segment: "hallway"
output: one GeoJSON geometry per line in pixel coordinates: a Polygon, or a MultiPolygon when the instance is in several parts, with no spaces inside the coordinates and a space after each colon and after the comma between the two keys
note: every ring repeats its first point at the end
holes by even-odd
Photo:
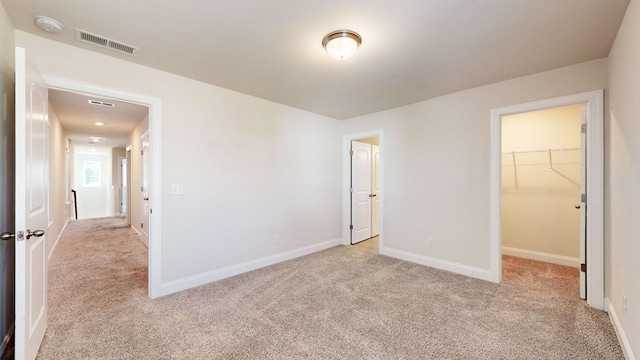
{"type": "Polygon", "coordinates": [[[137,235],[125,222],[123,218],[112,217],[70,221],[50,261],[48,277],[48,305],[49,325],[37,359],[71,358],[91,358],[89,354],[78,353],[78,348],[95,349],[112,346],[111,341],[128,341],[137,335],[126,331],[130,326],[126,313],[131,311],[131,301],[140,302],[140,298],[147,298],[147,250],[137,235]],[[129,339],[114,339],[123,335],[127,334],[129,339]]]}

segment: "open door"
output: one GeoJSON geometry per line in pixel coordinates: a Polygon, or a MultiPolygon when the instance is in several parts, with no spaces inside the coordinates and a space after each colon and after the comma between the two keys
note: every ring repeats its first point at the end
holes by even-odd
{"type": "Polygon", "coordinates": [[[119,158],[120,162],[120,182],[121,186],[120,199],[120,211],[119,211],[121,215],[126,215],[127,211],[127,189],[128,185],[127,180],[127,162],[126,158],[119,158]]]}
{"type": "Polygon", "coordinates": [[[354,244],[370,238],[372,233],[372,184],[371,180],[372,168],[372,145],[356,141],[352,141],[352,195],[352,224],[353,228],[352,233],[351,243],[354,244]]]}
{"type": "Polygon", "coordinates": [[[16,47],[16,147],[15,222],[16,259],[15,304],[15,360],[35,360],[47,326],[47,309],[46,305],[47,285],[47,258],[44,231],[47,227],[48,217],[48,210],[47,145],[48,131],[47,102],[47,90],[37,72],[28,65],[25,48],[16,47]]]}
{"type": "Polygon", "coordinates": [[[141,180],[141,197],[142,201],[141,212],[141,235],[143,243],[148,247],[149,245],[149,177],[150,173],[149,160],[149,132],[145,132],[141,138],[142,173],[141,180]]]}
{"type": "Polygon", "coordinates": [[[375,145],[372,145],[372,158],[373,162],[372,175],[372,191],[373,195],[372,214],[372,237],[378,236],[380,232],[380,174],[380,155],[379,146],[375,145]]]}
{"type": "Polygon", "coordinates": [[[581,265],[580,278],[580,299],[586,299],[587,297],[586,261],[586,247],[587,205],[586,201],[587,185],[587,163],[586,122],[586,109],[584,104],[581,108],[581,139],[580,162],[580,192],[581,196],[579,208],[580,210],[580,261],[581,265]]]}

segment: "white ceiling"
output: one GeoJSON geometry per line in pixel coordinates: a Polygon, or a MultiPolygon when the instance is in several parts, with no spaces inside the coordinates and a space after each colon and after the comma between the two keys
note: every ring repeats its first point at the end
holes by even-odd
{"type": "Polygon", "coordinates": [[[97,146],[126,147],[126,136],[133,131],[137,125],[148,113],[148,107],[140,105],[58,90],[49,89],[49,100],[67,136],[77,145],[89,145],[92,135],[107,138],[94,144],[97,146]],[[116,105],[113,107],[98,106],[89,104],[89,99],[110,103],[116,105]],[[103,122],[104,126],[97,126],[94,122],[103,122]]]}
{"type": "Polygon", "coordinates": [[[311,1],[275,0],[182,0],[178,1],[138,0],[1,0],[16,28],[55,40],[185,76],[244,93],[339,119],[343,119],[391,108],[474,87],[607,56],[629,0],[337,0],[311,1]],[[357,31],[363,38],[362,45],[353,58],[341,62],[331,59],[321,46],[321,40],[329,32],[343,28],[357,31]],[[136,46],[140,48],[136,56],[123,55],[76,41],[74,31],[75,27],[136,46]],[[46,15],[63,23],[66,29],[60,34],[48,34],[34,26],[35,15],[46,15]]]}

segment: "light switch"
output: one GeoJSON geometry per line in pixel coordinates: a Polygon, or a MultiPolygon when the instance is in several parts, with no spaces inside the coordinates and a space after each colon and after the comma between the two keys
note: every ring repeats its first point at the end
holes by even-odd
{"type": "Polygon", "coordinates": [[[175,195],[179,196],[184,195],[184,188],[183,184],[172,184],[171,187],[171,195],[175,195]]]}

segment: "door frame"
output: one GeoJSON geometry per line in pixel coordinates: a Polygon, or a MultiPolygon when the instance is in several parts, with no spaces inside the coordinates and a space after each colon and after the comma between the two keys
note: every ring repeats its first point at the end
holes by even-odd
{"type": "Polygon", "coordinates": [[[150,146],[153,150],[150,154],[150,164],[151,170],[149,187],[150,201],[149,206],[150,210],[149,223],[148,296],[153,299],[162,296],[161,263],[161,247],[162,243],[161,230],[162,204],[161,179],[161,150],[162,98],[97,85],[51,75],[43,74],[46,84],[50,88],[109,98],[149,107],[149,136],[150,146]]]}
{"type": "Polygon", "coordinates": [[[584,103],[586,108],[587,126],[587,160],[586,158],[588,193],[586,205],[589,213],[589,220],[586,227],[587,239],[586,249],[587,255],[587,303],[593,307],[604,311],[604,89],[592,91],[499,108],[491,109],[490,186],[490,280],[499,283],[502,279],[502,239],[501,228],[502,224],[501,213],[502,186],[501,181],[501,142],[502,116],[513,114],[584,103]]]}
{"type": "Polygon", "coordinates": [[[132,145],[130,145],[125,148],[125,157],[127,165],[126,174],[126,180],[127,184],[125,196],[126,196],[126,208],[125,219],[126,225],[131,226],[131,203],[130,205],[131,199],[131,159],[132,145]]]}
{"type": "MultiPolygon", "coordinates": [[[[125,152],[125,156],[117,156],[115,160],[117,164],[115,167],[117,171],[117,177],[118,185],[113,185],[115,190],[115,186],[117,186],[119,190],[119,197],[118,202],[119,206],[116,208],[114,208],[114,214],[122,215],[123,201],[123,197],[126,201],[126,195],[122,189],[123,181],[123,167],[122,161],[126,161],[126,150],[125,152]]],[[[115,200],[115,195],[114,198],[115,200]]],[[[126,202],[125,204],[126,207],[126,202]]],[[[125,212],[126,214],[126,209],[125,212]]]]}
{"type": "Polygon", "coordinates": [[[343,191],[343,208],[342,212],[343,216],[342,223],[342,245],[350,245],[351,233],[350,227],[351,223],[351,159],[350,155],[351,147],[351,141],[355,141],[373,137],[378,137],[379,141],[380,161],[379,169],[380,191],[380,203],[379,212],[380,222],[379,245],[379,253],[382,253],[384,246],[384,133],[383,128],[371,131],[346,135],[343,136],[343,191]]]}

